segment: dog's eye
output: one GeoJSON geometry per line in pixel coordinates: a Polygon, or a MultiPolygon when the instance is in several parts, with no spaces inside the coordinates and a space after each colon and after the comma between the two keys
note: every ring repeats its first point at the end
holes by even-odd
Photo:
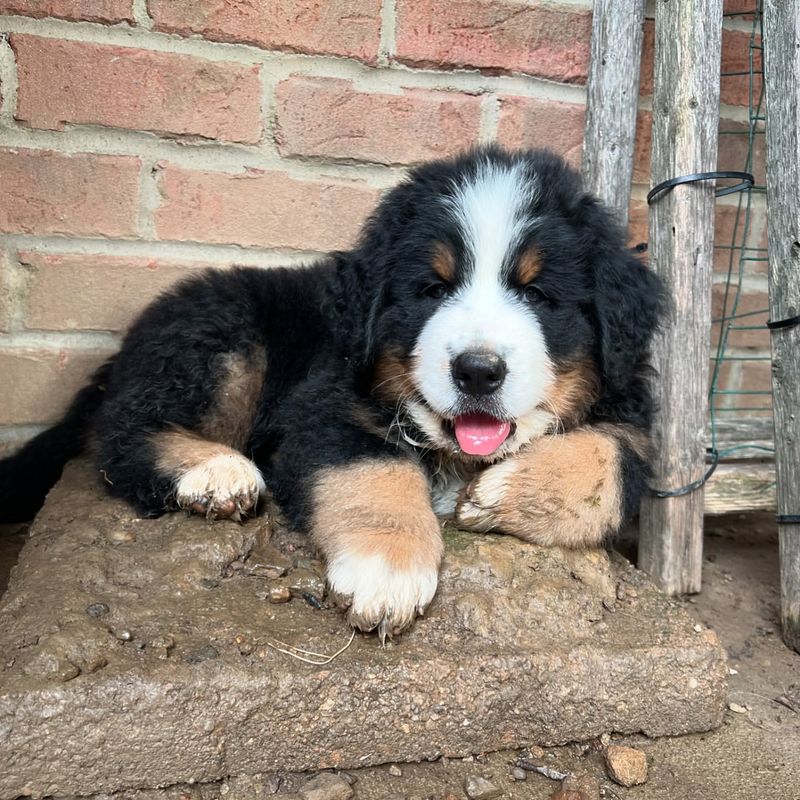
{"type": "Polygon", "coordinates": [[[538,286],[532,283],[527,285],[523,289],[524,298],[529,302],[533,303],[550,302],[549,298],[543,290],[538,286]]]}
{"type": "Polygon", "coordinates": [[[443,299],[449,292],[449,287],[443,282],[435,282],[424,288],[423,292],[424,296],[434,299],[443,299]]]}

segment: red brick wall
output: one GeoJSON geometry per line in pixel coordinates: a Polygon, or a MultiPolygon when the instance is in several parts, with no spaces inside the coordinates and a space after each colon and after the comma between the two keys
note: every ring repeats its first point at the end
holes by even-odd
{"type": "MultiPolygon", "coordinates": [[[[0,0],[0,448],[19,442],[59,415],[68,397],[102,357],[115,349],[120,333],[146,301],[177,278],[206,265],[299,263],[326,249],[347,247],[382,191],[397,181],[407,165],[493,139],[511,146],[549,146],[579,164],[591,17],[591,0],[267,0],[261,3],[209,0],[0,0]]],[[[648,98],[644,96],[632,239],[644,239],[642,202],[647,181],[648,98]]],[[[723,87],[726,117],[741,121],[746,95],[739,86],[723,87]]],[[[732,21],[726,34],[727,60],[739,58],[744,25],[732,21]]],[[[754,293],[764,292],[763,275],[749,284],[754,293]]]]}

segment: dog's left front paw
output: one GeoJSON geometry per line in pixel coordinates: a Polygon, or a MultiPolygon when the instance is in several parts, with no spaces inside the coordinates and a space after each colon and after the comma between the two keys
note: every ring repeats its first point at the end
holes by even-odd
{"type": "Polygon", "coordinates": [[[457,504],[455,514],[457,523],[466,529],[478,532],[488,532],[497,528],[500,523],[500,512],[506,501],[506,497],[516,466],[511,459],[488,468],[472,481],[464,490],[457,504]]]}
{"type": "Polygon", "coordinates": [[[394,569],[380,554],[368,555],[343,553],[328,565],[328,581],[332,592],[349,603],[348,620],[352,626],[363,631],[377,630],[382,642],[400,633],[411,625],[417,616],[423,614],[435,594],[438,582],[438,566],[417,566],[403,570],[394,569]]]}

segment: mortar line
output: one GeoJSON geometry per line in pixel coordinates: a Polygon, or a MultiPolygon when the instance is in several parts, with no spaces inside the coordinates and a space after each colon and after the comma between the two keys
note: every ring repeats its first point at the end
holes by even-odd
{"type": "Polygon", "coordinates": [[[261,116],[263,128],[262,139],[258,146],[260,151],[272,158],[280,158],[280,154],[275,136],[276,132],[277,107],[276,90],[280,79],[264,66],[260,68],[261,94],[261,116]]]}
{"type": "Polygon", "coordinates": [[[20,261],[17,251],[10,243],[6,243],[4,249],[8,273],[6,277],[6,283],[9,299],[9,321],[7,335],[24,329],[28,294],[29,274],[20,261]]]}
{"type": "MultiPolygon", "coordinates": [[[[749,273],[742,276],[741,286],[744,293],[752,293],[757,292],[766,294],[768,290],[768,278],[766,274],[760,275],[749,273]]],[[[728,282],[727,270],[724,272],[715,271],[712,275],[712,282],[716,285],[722,285],[728,282]]],[[[738,286],[738,275],[735,279],[738,286]]]]}
{"type": "Polygon", "coordinates": [[[394,62],[378,69],[354,59],[334,55],[289,53],[262,49],[249,45],[185,38],[125,25],[112,27],[86,22],[67,22],[53,19],[37,20],[13,16],[1,18],[5,30],[14,33],[26,33],[45,37],[137,48],[157,52],[185,54],[209,60],[264,65],[276,80],[294,73],[353,80],[361,90],[398,92],[401,88],[421,88],[478,93],[488,91],[580,103],[585,102],[585,86],[562,84],[533,76],[517,75],[486,75],[475,69],[436,70],[412,67],[394,62]]]}
{"type": "Polygon", "coordinates": [[[75,350],[114,350],[118,349],[121,339],[120,335],[99,331],[58,331],[24,330],[0,335],[0,348],[6,351],[34,349],[57,350],[67,348],[75,350]]]}
{"type": "Polygon", "coordinates": [[[20,234],[0,235],[0,241],[19,252],[30,251],[40,253],[97,255],[124,258],[162,258],[166,260],[216,264],[233,263],[249,266],[269,267],[307,264],[324,256],[320,251],[291,250],[283,248],[245,248],[241,246],[167,241],[96,239],[57,235],[35,236],[20,234]]]}
{"type": "Polygon", "coordinates": [[[150,16],[147,9],[147,0],[133,0],[133,5],[132,7],[134,19],[137,25],[145,29],[150,30],[153,28],[153,20],[150,16]]]}
{"type": "Polygon", "coordinates": [[[237,175],[249,169],[284,172],[299,180],[331,180],[352,183],[363,183],[366,187],[382,189],[395,184],[396,178],[389,167],[363,162],[346,164],[320,159],[313,162],[296,159],[283,159],[278,154],[257,146],[211,143],[188,145],[158,137],[144,132],[112,129],[99,126],[67,126],[63,131],[57,132],[22,128],[0,131],[0,147],[15,149],[45,149],[67,155],[83,154],[131,156],[137,158],[168,162],[182,168],[204,171],[221,171],[237,175]]]}
{"type": "Polygon", "coordinates": [[[497,95],[489,93],[482,99],[479,140],[481,144],[496,142],[499,124],[500,102],[497,95]]]}
{"type": "Polygon", "coordinates": [[[6,33],[0,31],[0,85],[2,89],[2,103],[0,107],[0,131],[6,127],[12,127],[16,124],[14,115],[17,107],[18,85],[18,79],[15,56],[6,33]]]}
{"type": "Polygon", "coordinates": [[[388,66],[393,60],[396,50],[396,0],[383,0],[380,12],[380,39],[378,51],[378,62],[379,66],[388,66]]]}
{"type": "Polygon", "coordinates": [[[13,445],[21,445],[41,432],[51,426],[44,424],[22,424],[18,425],[0,425],[0,442],[13,445]]]}
{"type": "Polygon", "coordinates": [[[157,184],[157,179],[155,174],[156,166],[155,160],[151,158],[143,158],[140,169],[138,199],[137,229],[140,236],[146,239],[155,239],[155,213],[160,205],[161,199],[157,184]]]}

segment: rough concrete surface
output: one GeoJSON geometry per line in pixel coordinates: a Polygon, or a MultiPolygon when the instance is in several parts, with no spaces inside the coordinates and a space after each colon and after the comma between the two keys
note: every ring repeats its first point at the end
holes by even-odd
{"type": "Polygon", "coordinates": [[[357,635],[350,646],[327,665],[309,665],[275,649],[283,644],[332,655],[351,638],[338,610],[320,606],[320,567],[291,535],[269,544],[269,525],[263,517],[243,525],[173,515],[157,520],[136,520],[126,505],[109,500],[86,464],[71,464],[36,521],[0,608],[0,797],[72,795],[230,780],[248,783],[269,772],[367,766],[394,761],[421,761],[537,744],[548,746],[595,737],[606,732],[655,736],[707,730],[721,723],[726,693],[726,657],[713,632],[694,622],[677,601],[667,600],[621,558],[600,552],[578,553],[532,547],[509,538],[450,532],[439,592],[424,619],[386,650],[371,636],[357,635]],[[287,604],[270,604],[270,588],[288,585],[295,597],[287,604]]]}

